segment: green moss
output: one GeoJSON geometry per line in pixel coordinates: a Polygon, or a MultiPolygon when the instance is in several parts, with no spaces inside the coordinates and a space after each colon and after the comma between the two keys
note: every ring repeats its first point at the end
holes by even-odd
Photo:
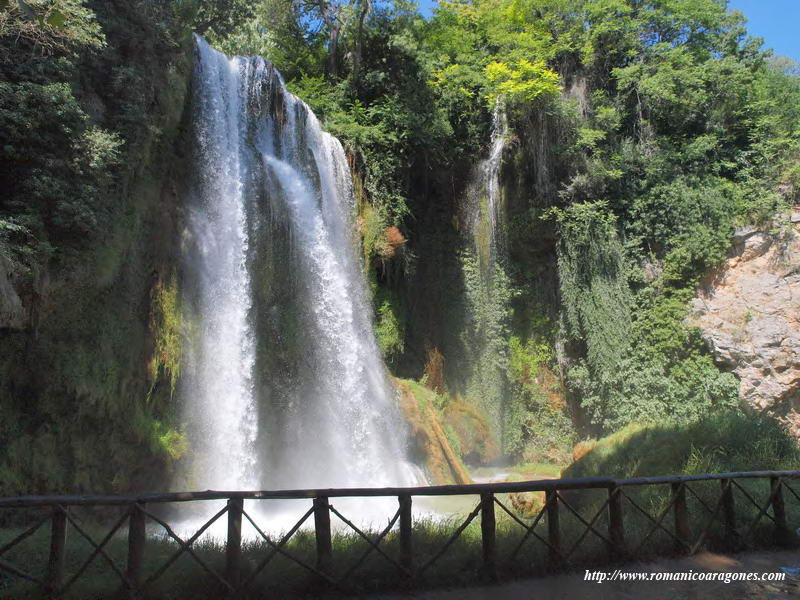
{"type": "Polygon", "coordinates": [[[464,453],[461,445],[461,441],[450,423],[445,421],[442,427],[449,444],[455,455],[461,459],[463,459],[464,453]]]}
{"type": "Polygon", "coordinates": [[[151,407],[146,402],[140,402],[130,408],[130,419],[128,423],[129,430],[141,445],[146,446],[151,456],[162,462],[169,467],[173,462],[178,460],[184,456],[189,448],[188,438],[171,424],[171,415],[162,416],[154,414],[151,407]]]}
{"type": "Polygon", "coordinates": [[[174,391],[180,374],[182,351],[183,331],[184,329],[176,277],[172,276],[166,284],[158,281],[153,290],[152,311],[150,323],[151,332],[154,338],[154,351],[149,366],[149,373],[154,386],[161,372],[169,378],[171,395],[174,391]]]}
{"type": "Polygon", "coordinates": [[[406,314],[397,294],[386,288],[378,286],[374,295],[375,303],[377,307],[375,327],[376,338],[384,359],[391,364],[394,360],[401,355],[405,348],[406,314]]]}
{"type": "Polygon", "coordinates": [[[423,383],[408,379],[401,379],[400,381],[414,396],[422,414],[432,413],[440,424],[448,443],[462,466],[465,460],[471,463],[485,464],[498,458],[497,446],[493,438],[487,417],[477,408],[456,397],[436,393],[428,388],[423,383]]]}
{"type": "Polygon", "coordinates": [[[426,387],[422,383],[409,379],[403,379],[401,383],[405,384],[415,397],[421,411],[425,411],[429,403],[432,404],[433,398],[435,397],[435,393],[426,387]]]}
{"type": "Polygon", "coordinates": [[[413,443],[416,447],[417,460],[424,465],[428,476],[433,484],[470,483],[470,478],[459,453],[461,449],[457,438],[452,431],[448,431],[448,426],[443,416],[436,407],[437,398],[435,393],[414,380],[394,379],[401,396],[401,407],[408,422],[413,443]]]}
{"type": "Polygon", "coordinates": [[[186,454],[189,448],[188,438],[183,434],[174,429],[169,428],[162,432],[160,427],[156,429],[157,448],[174,461],[178,460],[186,454]]]}
{"type": "Polygon", "coordinates": [[[387,243],[384,233],[387,227],[387,221],[382,211],[365,201],[359,216],[361,231],[364,263],[365,267],[369,269],[375,256],[383,256],[387,254],[390,249],[387,243]]]}

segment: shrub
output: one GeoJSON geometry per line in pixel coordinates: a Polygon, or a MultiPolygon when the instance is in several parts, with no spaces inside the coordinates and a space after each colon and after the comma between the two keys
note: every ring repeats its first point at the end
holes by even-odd
{"type": "Polygon", "coordinates": [[[582,477],[601,476],[625,478],[666,475],[689,475],[705,473],[769,470],[796,470],[800,462],[800,448],[781,424],[764,414],[729,410],[688,423],[671,420],[656,424],[631,424],[597,442],[590,450],[564,471],[563,477],[582,477]]]}

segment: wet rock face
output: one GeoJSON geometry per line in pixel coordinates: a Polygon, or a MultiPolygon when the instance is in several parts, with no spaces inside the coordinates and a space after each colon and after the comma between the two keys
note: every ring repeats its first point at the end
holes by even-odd
{"type": "Polygon", "coordinates": [[[740,398],[754,408],[767,411],[784,421],[796,436],[800,438],[800,227],[792,222],[783,233],[775,234],[750,228],[740,228],[735,232],[730,256],[723,268],[699,292],[692,305],[690,324],[700,327],[704,338],[709,344],[717,361],[740,378],[740,398]]]}
{"type": "Polygon", "coordinates": [[[26,327],[28,319],[28,312],[26,311],[13,283],[14,268],[12,263],[3,253],[2,247],[0,250],[0,329],[5,329],[20,330],[26,327]]]}

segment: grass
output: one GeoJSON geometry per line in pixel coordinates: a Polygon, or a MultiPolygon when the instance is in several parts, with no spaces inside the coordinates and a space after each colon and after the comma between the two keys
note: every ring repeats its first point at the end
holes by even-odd
{"type": "MultiPolygon", "coordinates": [[[[318,597],[326,593],[314,576],[302,567],[282,556],[277,556],[256,579],[247,598],[277,597],[318,597]]],[[[184,554],[148,592],[145,597],[149,599],[215,598],[222,597],[222,588],[190,557],[184,554]]],[[[426,586],[446,585],[454,572],[466,573],[469,580],[478,580],[468,575],[479,571],[480,563],[480,528],[476,521],[465,532],[424,580],[426,586]]],[[[100,557],[64,597],[77,599],[122,597],[120,581],[100,557]]],[[[406,587],[400,573],[381,557],[373,553],[348,586],[350,590],[366,592],[406,587]]],[[[5,555],[3,559],[38,576],[46,564],[49,544],[49,531],[44,527],[20,547],[5,555]]],[[[457,526],[450,522],[420,521],[414,529],[415,549],[421,561],[430,558],[457,526]]],[[[354,533],[334,535],[334,570],[340,574],[347,572],[369,546],[354,533]]],[[[178,549],[176,544],[161,537],[149,537],[147,541],[145,572],[149,577],[178,549]]],[[[67,579],[76,571],[93,549],[70,527],[66,560],[67,579]]],[[[313,531],[302,530],[294,535],[286,547],[286,551],[311,565],[315,564],[315,542],[313,531]]],[[[195,543],[194,548],[200,558],[219,573],[224,572],[225,552],[224,545],[211,539],[195,543]]],[[[0,598],[40,598],[34,586],[0,575],[0,598]]],[[[265,542],[248,542],[243,545],[242,565],[246,577],[271,549],[265,542]]],[[[127,543],[124,535],[113,538],[106,549],[120,569],[124,571],[127,543]]],[[[396,558],[399,551],[399,541],[396,531],[388,535],[380,547],[389,555],[396,558]]],[[[0,545],[22,530],[7,529],[0,532],[0,545]]],[[[90,526],[91,535],[99,541],[106,532],[100,526],[90,526]]]]}
{"type": "MultiPolygon", "coordinates": [[[[279,597],[283,598],[336,597],[348,592],[364,593],[482,583],[480,518],[476,518],[441,558],[412,583],[380,555],[373,553],[340,592],[327,590],[306,570],[282,556],[277,556],[256,579],[244,598],[279,597]]],[[[148,599],[222,598],[224,589],[190,557],[184,554],[144,596],[148,599]]],[[[122,598],[121,582],[100,557],[64,596],[69,599],[122,598]]],[[[416,523],[413,533],[415,558],[419,567],[434,556],[450,537],[460,522],[423,520],[416,523]]],[[[47,562],[48,532],[45,528],[25,542],[25,546],[6,555],[2,558],[39,576],[47,562]]],[[[344,574],[355,564],[369,546],[354,533],[334,535],[334,573],[344,574]]],[[[524,553],[503,568],[503,576],[508,577],[546,572],[547,557],[543,546],[529,542],[524,553]]],[[[177,550],[177,545],[162,538],[150,537],[147,542],[145,572],[148,577],[177,550]]],[[[524,531],[498,511],[498,555],[508,556],[520,540],[524,531]]],[[[66,564],[67,580],[76,571],[91,551],[91,546],[70,529],[66,564]]],[[[285,549],[312,566],[315,561],[315,542],[313,532],[304,530],[295,534],[285,549]]],[[[213,569],[224,573],[225,551],[223,545],[213,540],[195,543],[196,554],[213,569]]],[[[43,598],[34,586],[0,575],[0,598],[43,598]]],[[[271,549],[264,542],[244,543],[242,561],[246,577],[271,549]]],[[[110,557],[124,570],[127,543],[124,535],[112,539],[107,548],[110,557]]],[[[396,531],[388,535],[380,547],[396,561],[399,553],[399,539],[396,531]]],[[[19,530],[4,530],[0,535],[0,544],[16,534],[19,530]]],[[[90,527],[94,538],[100,540],[105,532],[100,526],[90,527]]]]}
{"type": "Polygon", "coordinates": [[[690,424],[632,424],[600,440],[581,458],[565,469],[563,477],[581,477],[604,476],[620,478],[666,475],[684,475],[744,471],[800,469],[800,449],[795,441],[777,421],[764,415],[733,412],[708,418],[690,424]]]}
{"type": "Polygon", "coordinates": [[[532,462],[515,465],[509,468],[510,472],[525,476],[525,480],[532,476],[544,476],[556,478],[560,477],[562,470],[566,467],[557,464],[541,462],[532,462]]]}

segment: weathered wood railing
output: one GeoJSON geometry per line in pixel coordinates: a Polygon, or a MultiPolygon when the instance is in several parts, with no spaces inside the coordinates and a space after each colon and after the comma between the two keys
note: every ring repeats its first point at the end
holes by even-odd
{"type": "Polygon", "coordinates": [[[764,516],[773,521],[774,542],[782,546],[795,540],[789,525],[783,491],[787,490],[799,503],[800,496],[789,484],[800,477],[800,471],[766,471],[686,476],[649,477],[632,479],[590,478],[404,488],[366,488],[237,492],[212,491],[124,496],[32,496],[0,499],[0,510],[45,508],[49,514],[0,547],[0,574],[33,582],[54,598],[64,594],[98,556],[102,556],[133,598],[140,595],[186,552],[233,597],[249,587],[274,556],[281,555],[300,565],[325,585],[340,588],[372,552],[376,552],[410,580],[420,577],[438,561],[475,518],[480,517],[482,571],[487,580],[496,580],[500,561],[497,550],[495,505],[526,531],[507,559],[512,560],[531,537],[546,546],[551,567],[571,566],[570,557],[591,532],[606,544],[608,559],[616,560],[637,556],[656,532],[665,532],[674,542],[675,551],[692,554],[703,546],[715,521],[722,526],[730,549],[742,548],[764,516]],[[420,564],[414,554],[412,518],[412,496],[478,496],[479,502],[440,550],[420,564]],[[312,499],[312,508],[277,542],[264,532],[245,510],[245,501],[272,500],[312,499]],[[400,506],[385,529],[374,536],[362,531],[331,504],[331,499],[349,497],[396,497],[400,506]],[[149,509],[157,504],[220,500],[228,503],[187,540],[182,539],[164,520],[149,509]],[[50,522],[50,550],[44,576],[37,577],[3,560],[2,556],[50,522]],[[367,548],[357,563],[338,575],[333,570],[331,513],[367,542],[367,548]],[[224,573],[217,573],[191,547],[215,521],[228,514],[224,573]],[[127,509],[100,542],[94,541],[70,512],[70,508],[79,507],[121,506],[127,509]],[[143,571],[147,520],[157,523],[178,545],[173,555],[146,579],[143,571]],[[544,507],[527,523],[498,499],[498,493],[545,492],[544,507]],[[256,568],[242,573],[242,524],[246,519],[270,548],[256,568]],[[288,541],[312,515],[316,542],[316,562],[312,565],[285,550],[288,541]],[[65,576],[65,553],[67,530],[70,526],[94,548],[87,560],[66,580],[65,576]],[[630,489],[642,486],[670,486],[667,504],[654,516],[631,496],[630,489]],[[608,490],[600,509],[588,520],[573,505],[574,495],[581,490],[608,490]],[[635,547],[628,544],[625,523],[627,507],[644,516],[651,527],[635,547]],[[127,522],[127,565],[120,567],[105,551],[106,544],[120,531],[127,522]],[[584,528],[576,542],[566,548],[562,536],[561,515],[572,515],[584,528]],[[758,514],[743,528],[737,521],[736,496],[754,505],[758,514]],[[720,482],[716,504],[712,506],[691,486],[710,481],[720,482]],[[766,499],[760,502],[741,484],[742,480],[768,480],[766,499]],[[400,548],[395,559],[379,546],[397,523],[400,548]],[[708,518],[704,521],[689,513],[687,498],[691,498],[708,518]],[[535,530],[542,520],[547,521],[546,536],[535,530]],[[604,515],[608,525],[602,530],[596,525],[604,515]],[[669,514],[673,513],[673,526],[665,524],[669,514]],[[703,525],[692,534],[692,525],[703,525]]]}

